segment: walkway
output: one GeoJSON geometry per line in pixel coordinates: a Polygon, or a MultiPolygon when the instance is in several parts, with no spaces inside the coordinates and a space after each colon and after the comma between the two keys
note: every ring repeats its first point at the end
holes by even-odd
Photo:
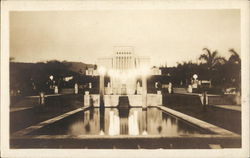
{"type": "MultiPolygon", "coordinates": [[[[45,95],[45,97],[57,96],[66,95],[64,94],[49,94],[45,95]]],[[[36,96],[28,96],[25,98],[39,98],[41,96],[38,95],[36,96]]]]}
{"type": "Polygon", "coordinates": [[[237,111],[241,111],[241,106],[233,105],[210,105],[212,106],[224,109],[234,110],[237,111]]]}
{"type": "MultiPolygon", "coordinates": [[[[192,93],[184,92],[186,93],[182,92],[178,92],[175,94],[181,94],[188,95],[201,96],[203,95],[200,93],[192,93]]],[[[208,98],[210,96],[219,96],[221,95],[211,94],[207,94],[208,98]]]]}
{"type": "MultiPolygon", "coordinates": [[[[34,107],[36,107],[31,104],[28,105],[24,104],[26,105],[16,106],[10,106],[10,112],[15,112],[25,110],[30,109],[34,107]]],[[[66,95],[64,94],[49,94],[44,96],[47,97],[59,96],[66,95]]],[[[38,98],[41,96],[36,95],[38,96],[26,96],[25,98],[29,99],[34,98],[38,98]]]]}
{"type": "Polygon", "coordinates": [[[33,108],[33,106],[21,107],[12,107],[11,105],[10,110],[10,112],[15,112],[29,109],[33,108]]]}

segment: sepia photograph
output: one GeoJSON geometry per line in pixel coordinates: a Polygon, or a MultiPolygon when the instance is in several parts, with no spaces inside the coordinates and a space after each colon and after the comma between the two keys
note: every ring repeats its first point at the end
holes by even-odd
{"type": "Polygon", "coordinates": [[[51,157],[45,151],[57,153],[51,156],[63,157],[68,156],[61,153],[66,152],[72,153],[89,153],[85,155],[76,154],[76,157],[89,156],[112,157],[112,153],[120,157],[128,152],[140,154],[151,153],[145,157],[197,156],[201,152],[202,157],[213,157],[212,152],[223,157],[248,157],[249,151],[249,49],[248,24],[249,5],[248,1],[221,3],[214,1],[206,6],[204,2],[196,1],[188,1],[200,7],[195,8],[189,3],[175,3],[167,1],[162,1],[157,3],[150,1],[143,3],[142,1],[113,3],[109,1],[99,2],[85,2],[69,1],[37,3],[31,2],[22,3],[5,1],[3,14],[1,34],[1,70],[1,149],[3,156],[24,157],[51,157]]]}

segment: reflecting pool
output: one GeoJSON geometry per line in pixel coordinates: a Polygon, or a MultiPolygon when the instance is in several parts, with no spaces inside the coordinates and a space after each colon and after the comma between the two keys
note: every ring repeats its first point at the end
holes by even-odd
{"type": "Polygon", "coordinates": [[[144,109],[140,108],[120,109],[114,108],[106,108],[102,109],[98,108],[90,108],[90,109],[83,111],[77,113],[54,123],[46,126],[29,134],[32,135],[94,135],[108,135],[112,136],[119,135],[153,135],[176,136],[186,134],[204,134],[208,133],[208,132],[199,128],[194,125],[179,119],[157,108],[148,108],[144,109]]]}

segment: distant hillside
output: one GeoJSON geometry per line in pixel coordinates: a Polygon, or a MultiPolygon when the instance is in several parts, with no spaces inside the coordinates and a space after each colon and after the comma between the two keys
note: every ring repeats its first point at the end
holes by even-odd
{"type": "Polygon", "coordinates": [[[69,70],[75,72],[81,72],[81,74],[85,74],[87,68],[90,68],[95,66],[92,64],[87,64],[80,62],[63,62],[63,64],[67,65],[68,69],[69,70]]]}
{"type": "Polygon", "coordinates": [[[57,62],[61,64],[65,65],[65,67],[67,71],[71,71],[77,73],[85,74],[87,68],[91,68],[95,66],[92,64],[87,64],[80,62],[71,62],[65,61],[61,62],[54,60],[53,61],[49,61],[45,63],[41,62],[36,63],[32,63],[16,62],[11,62],[10,65],[10,70],[17,69],[24,71],[31,69],[29,68],[37,69],[38,72],[41,69],[45,68],[45,66],[46,65],[48,65],[53,62],[57,62]],[[40,66],[43,65],[44,65],[44,66],[40,66]]]}

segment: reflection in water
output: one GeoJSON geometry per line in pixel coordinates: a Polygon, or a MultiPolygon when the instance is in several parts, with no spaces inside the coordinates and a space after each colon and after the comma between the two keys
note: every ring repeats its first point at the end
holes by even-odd
{"type": "Polygon", "coordinates": [[[147,109],[145,108],[143,109],[142,110],[142,132],[143,130],[142,135],[147,135],[148,134],[147,131],[147,109]]]}
{"type": "Polygon", "coordinates": [[[100,108],[100,116],[99,114],[100,118],[100,131],[99,135],[104,135],[105,133],[104,134],[105,126],[105,108],[100,108]]]}
{"type": "Polygon", "coordinates": [[[109,135],[139,135],[138,117],[138,111],[136,110],[124,109],[119,109],[119,111],[118,112],[114,110],[109,111],[109,131],[109,135]],[[120,118],[119,116],[118,118],[118,114],[119,113],[120,118]]]}
{"type": "Polygon", "coordinates": [[[119,135],[120,131],[120,127],[119,124],[120,126],[120,121],[118,116],[114,114],[116,113],[114,111],[110,111],[109,114],[109,120],[110,118],[109,125],[109,135],[119,135]]]}
{"type": "Polygon", "coordinates": [[[49,127],[37,130],[37,134],[51,134],[49,135],[57,134],[80,135],[138,135],[155,135],[176,136],[182,134],[187,134],[206,133],[199,129],[170,115],[163,112],[157,108],[147,108],[145,109],[139,108],[121,109],[113,108],[93,108],[84,112],[80,112],[62,120],[50,125],[49,127]]]}
{"type": "Polygon", "coordinates": [[[131,113],[128,119],[129,121],[128,120],[129,124],[128,122],[129,126],[129,135],[137,135],[139,134],[138,121],[138,111],[133,111],[132,114],[131,113]]]}
{"type": "Polygon", "coordinates": [[[120,133],[118,134],[123,135],[127,134],[128,128],[128,118],[130,109],[128,108],[121,108],[117,111],[119,112],[120,124],[120,133]]]}

